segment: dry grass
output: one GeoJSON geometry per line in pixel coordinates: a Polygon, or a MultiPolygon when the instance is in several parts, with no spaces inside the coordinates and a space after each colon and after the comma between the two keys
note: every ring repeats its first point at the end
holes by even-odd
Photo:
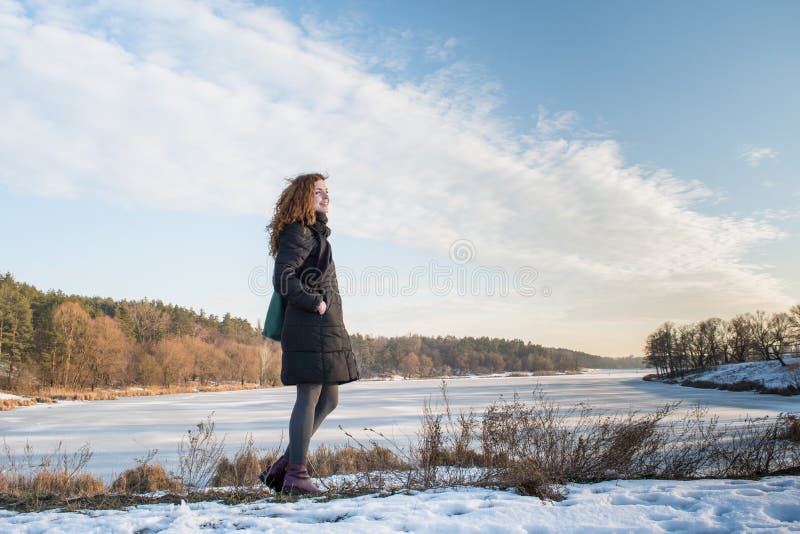
{"type": "Polygon", "coordinates": [[[132,495],[150,493],[161,491],[165,491],[171,493],[177,493],[180,489],[180,484],[167,474],[166,470],[159,464],[144,464],[125,471],[111,484],[111,491],[128,495],[132,495]]]}
{"type": "Polygon", "coordinates": [[[31,406],[37,404],[36,400],[24,398],[19,399],[0,399],[0,411],[7,411],[20,406],[31,406]]]}
{"type": "Polygon", "coordinates": [[[207,487],[215,473],[223,455],[224,445],[224,438],[218,439],[215,432],[215,424],[212,413],[206,420],[198,423],[195,430],[188,430],[179,443],[178,452],[178,472],[174,475],[180,482],[181,490],[186,493],[202,488],[207,487]]]}
{"type": "Polygon", "coordinates": [[[110,490],[118,494],[127,495],[138,495],[163,491],[169,493],[178,493],[181,488],[179,481],[169,475],[161,464],[153,461],[158,450],[150,450],[145,457],[137,460],[137,467],[126,470],[112,483],[110,490]]]}
{"type": "Polygon", "coordinates": [[[246,441],[234,456],[233,460],[229,460],[224,453],[220,458],[211,481],[212,487],[232,487],[236,489],[255,486],[260,483],[258,476],[267,465],[271,464],[277,457],[277,452],[260,458],[255,448],[252,435],[248,435],[246,441]]]}
{"type": "Polygon", "coordinates": [[[24,455],[21,462],[15,459],[9,447],[4,443],[3,449],[4,461],[0,470],[0,504],[28,509],[37,509],[43,505],[63,505],[71,498],[85,498],[104,494],[107,490],[101,479],[85,472],[85,468],[92,454],[87,445],[82,446],[77,452],[70,454],[63,451],[61,442],[52,454],[35,458],[30,445],[26,444],[24,455]]]}

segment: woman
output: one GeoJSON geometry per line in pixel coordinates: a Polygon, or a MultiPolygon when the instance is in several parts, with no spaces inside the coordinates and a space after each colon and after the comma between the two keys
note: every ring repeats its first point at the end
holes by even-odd
{"type": "Polygon", "coordinates": [[[338,405],[338,385],[359,379],[359,373],[343,319],[341,302],[331,248],[327,240],[331,231],[326,225],[330,199],[324,176],[317,174],[304,174],[290,180],[277,202],[273,219],[269,226],[271,255],[275,256],[274,289],[285,298],[286,308],[281,336],[282,358],[281,382],[285,385],[296,385],[297,396],[289,424],[289,443],[286,453],[261,474],[261,480],[272,489],[289,493],[320,494],[320,490],[312,483],[306,467],[306,459],[311,437],[328,414],[338,405]]]}

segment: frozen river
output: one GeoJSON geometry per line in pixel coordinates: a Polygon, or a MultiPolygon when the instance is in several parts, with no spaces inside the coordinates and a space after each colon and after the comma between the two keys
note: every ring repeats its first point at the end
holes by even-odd
{"type": "MultiPolygon", "coordinates": [[[[135,464],[134,458],[144,456],[149,449],[159,449],[158,458],[168,466],[176,454],[177,444],[186,431],[213,412],[218,434],[225,435],[227,451],[232,455],[244,443],[248,432],[253,434],[257,448],[268,449],[285,440],[288,419],[294,399],[294,386],[271,389],[147,397],[130,397],[113,401],[69,402],[20,408],[0,413],[0,436],[14,452],[21,453],[27,440],[35,453],[51,452],[61,440],[65,449],[71,452],[88,442],[94,454],[89,466],[91,471],[108,478],[135,464]]],[[[584,374],[513,378],[496,377],[447,379],[447,389],[452,409],[473,408],[477,411],[500,398],[511,399],[516,391],[522,400],[529,400],[534,389],[540,385],[547,398],[566,406],[585,401],[596,409],[606,411],[649,410],[673,401],[683,401],[683,409],[698,402],[723,422],[741,420],[748,414],[753,417],[800,411],[800,398],[691,388],[642,381],[643,371],[597,371],[584,374]]],[[[418,430],[424,401],[429,398],[439,403],[441,379],[399,381],[362,381],[341,386],[339,406],[326,421],[312,440],[312,448],[320,442],[343,443],[348,441],[339,425],[360,439],[373,436],[362,429],[368,427],[394,438],[403,446],[418,430]]]]}

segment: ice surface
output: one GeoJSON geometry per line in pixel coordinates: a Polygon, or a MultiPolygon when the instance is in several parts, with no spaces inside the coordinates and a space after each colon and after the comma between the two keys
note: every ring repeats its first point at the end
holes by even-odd
{"type": "MultiPolygon", "coordinates": [[[[284,441],[295,393],[294,386],[271,389],[123,398],[111,401],[69,401],[18,408],[0,414],[0,435],[15,452],[21,453],[27,439],[37,454],[50,451],[62,440],[66,450],[73,451],[87,441],[94,454],[89,466],[92,472],[108,479],[135,464],[134,458],[143,456],[148,449],[159,448],[159,458],[169,467],[175,456],[178,442],[185,432],[214,411],[218,434],[226,436],[227,451],[232,455],[242,445],[248,432],[252,432],[257,447],[267,449],[284,441]]],[[[447,380],[448,395],[454,410],[471,407],[478,410],[501,398],[511,399],[516,391],[523,400],[529,399],[538,383],[548,398],[565,405],[586,402],[603,411],[649,410],[675,400],[683,400],[684,409],[698,402],[720,417],[721,422],[742,420],[747,414],[756,417],[800,410],[798,398],[682,387],[641,380],[644,371],[596,371],[587,374],[534,377],[461,378],[447,380]]],[[[362,439],[374,436],[362,429],[368,427],[384,433],[403,446],[419,429],[423,404],[426,399],[439,400],[441,379],[393,381],[361,381],[342,386],[339,406],[324,423],[312,441],[312,447],[322,441],[330,444],[347,442],[347,438],[338,425],[362,439]]]]}

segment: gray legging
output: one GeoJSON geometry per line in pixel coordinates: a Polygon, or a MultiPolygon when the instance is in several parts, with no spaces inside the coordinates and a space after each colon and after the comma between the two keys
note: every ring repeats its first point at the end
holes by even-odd
{"type": "Polygon", "coordinates": [[[289,429],[289,445],[285,454],[289,458],[289,462],[295,464],[305,464],[311,437],[325,418],[329,414],[335,409],[338,403],[338,384],[297,384],[297,398],[291,415],[289,429]]]}

